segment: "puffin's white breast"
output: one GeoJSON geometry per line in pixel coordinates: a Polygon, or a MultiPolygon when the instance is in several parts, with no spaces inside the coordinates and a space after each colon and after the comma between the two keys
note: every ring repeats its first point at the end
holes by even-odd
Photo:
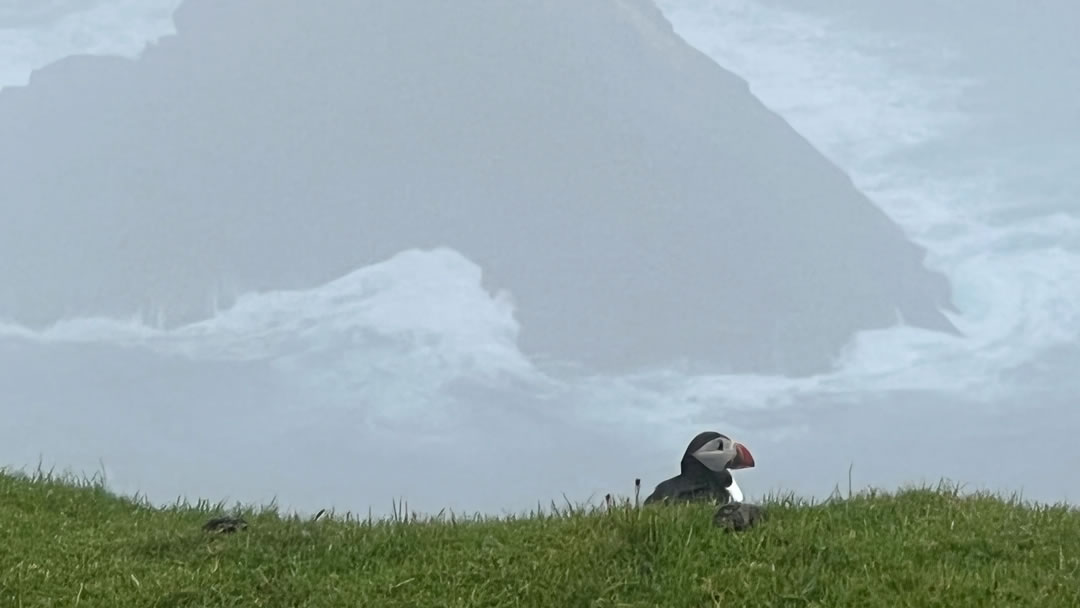
{"type": "Polygon", "coordinates": [[[736,481],[733,478],[730,485],[727,489],[730,495],[730,501],[739,503],[743,502],[744,496],[736,481]]]}

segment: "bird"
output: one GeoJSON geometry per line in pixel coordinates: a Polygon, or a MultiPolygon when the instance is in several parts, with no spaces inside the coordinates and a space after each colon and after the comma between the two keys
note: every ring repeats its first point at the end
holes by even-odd
{"type": "Polygon", "coordinates": [[[747,447],[718,432],[708,431],[698,434],[689,442],[681,461],[681,473],[658,484],[650,495],[645,499],[644,503],[708,500],[714,500],[724,503],[742,503],[743,494],[729,471],[755,467],[755,460],[747,447]]]}

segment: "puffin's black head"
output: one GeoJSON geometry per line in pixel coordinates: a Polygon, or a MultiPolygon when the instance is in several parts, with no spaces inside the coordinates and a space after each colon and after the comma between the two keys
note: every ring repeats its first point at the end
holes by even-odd
{"type": "Polygon", "coordinates": [[[745,446],[717,432],[708,431],[698,434],[689,444],[682,459],[681,466],[683,474],[702,472],[702,467],[714,473],[725,473],[729,470],[755,467],[753,456],[745,446]]]}

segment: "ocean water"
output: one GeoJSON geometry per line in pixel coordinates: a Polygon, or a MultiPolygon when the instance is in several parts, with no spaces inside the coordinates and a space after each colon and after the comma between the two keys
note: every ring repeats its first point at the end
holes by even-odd
{"type": "MultiPolygon", "coordinates": [[[[1080,220],[1077,203],[1080,150],[1068,137],[1024,139],[994,107],[994,66],[979,62],[975,49],[937,38],[746,0],[659,0],[660,7],[686,41],[748,81],[753,93],[850,175],[854,182],[930,252],[926,264],[949,275],[963,338],[900,327],[857,335],[829,374],[805,378],[738,375],[691,375],[675,369],[639,376],[554,376],[521,354],[511,299],[481,287],[482,269],[453,250],[408,250],[312,290],[250,293],[212,319],[171,330],[158,329],[152,318],[111,319],[73,318],[41,332],[0,323],[1,463],[104,473],[114,490],[143,493],[158,503],[185,497],[278,503],[290,509],[388,512],[395,498],[423,511],[518,511],[554,501],[599,501],[608,491],[628,495],[639,477],[645,490],[674,473],[686,442],[700,430],[716,429],[746,442],[759,465],[737,476],[749,498],[780,490],[824,498],[837,487],[933,482],[943,477],[1049,501],[1080,498],[1079,457],[1069,449],[1080,418],[1075,404],[1080,320],[1080,220]]],[[[23,85],[33,68],[75,52],[136,56],[144,44],[172,31],[169,15],[176,2],[69,1],[42,5],[30,2],[0,12],[0,86],[23,85]]]]}

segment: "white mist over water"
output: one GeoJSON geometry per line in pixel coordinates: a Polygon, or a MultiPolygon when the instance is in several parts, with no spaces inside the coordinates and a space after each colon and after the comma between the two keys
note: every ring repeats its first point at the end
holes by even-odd
{"type": "Polygon", "coordinates": [[[171,18],[172,12],[180,4],[178,0],[16,0],[0,7],[0,87],[25,85],[33,70],[69,55],[79,54],[137,56],[150,41],[175,32],[171,18]]]}
{"type": "MultiPolygon", "coordinates": [[[[630,491],[635,476],[647,487],[674,473],[685,442],[700,430],[718,429],[750,444],[761,468],[740,474],[740,483],[751,498],[773,489],[822,496],[846,480],[848,463],[855,463],[855,483],[886,485],[948,476],[1053,500],[1080,495],[1078,483],[1055,477],[1080,465],[1075,455],[1051,463],[1001,457],[1002,445],[1048,458],[1080,421],[1068,399],[1078,383],[1066,371],[1080,359],[1072,345],[1079,331],[1080,222],[1073,212],[1072,162],[1059,152],[1056,164],[1011,147],[986,147],[995,117],[962,109],[979,79],[957,72],[962,49],[941,49],[836,24],[827,19],[742,0],[662,0],[659,4],[685,40],[748,80],[754,92],[841,167],[918,242],[930,249],[929,263],[951,279],[964,339],[901,327],[859,335],[833,373],[809,378],[689,374],[675,369],[637,377],[566,377],[527,359],[516,348],[512,298],[482,289],[482,269],[452,250],[408,251],[313,290],[246,295],[214,319],[168,331],[137,320],[74,319],[38,333],[11,324],[0,327],[0,369],[8,424],[0,430],[0,463],[32,466],[39,460],[93,473],[102,461],[116,490],[147,492],[158,503],[178,496],[265,502],[275,496],[287,507],[386,511],[397,496],[424,510],[519,510],[566,496],[574,501],[630,491]]],[[[76,51],[135,55],[141,42],[169,32],[168,3],[86,2],[87,10],[0,31],[0,49],[22,48],[0,71],[1,85],[22,85],[29,67],[76,51]]]]}
{"type": "MultiPolygon", "coordinates": [[[[952,317],[967,338],[959,340],[892,331],[868,341],[846,363],[847,370],[892,367],[908,387],[947,388],[940,382],[964,378],[976,387],[1004,370],[1074,341],[1080,329],[1077,316],[1079,256],[1075,255],[1080,229],[1075,168],[1080,165],[1080,146],[1062,149],[1056,142],[1029,141],[1025,147],[1010,144],[1004,134],[989,146],[984,141],[998,130],[993,99],[978,99],[981,79],[958,70],[973,62],[943,40],[856,31],[850,21],[831,20],[743,0],[662,0],[658,2],[681,36],[721,64],[749,80],[752,91],[852,176],[853,182],[903,227],[908,235],[929,250],[927,265],[948,274],[961,315],[952,317]],[[970,104],[985,108],[980,114],[963,110],[970,104]]],[[[1032,90],[1030,103],[1036,108],[1042,92],[1032,90]]],[[[1000,386],[986,396],[998,399],[1000,386]]]]}

